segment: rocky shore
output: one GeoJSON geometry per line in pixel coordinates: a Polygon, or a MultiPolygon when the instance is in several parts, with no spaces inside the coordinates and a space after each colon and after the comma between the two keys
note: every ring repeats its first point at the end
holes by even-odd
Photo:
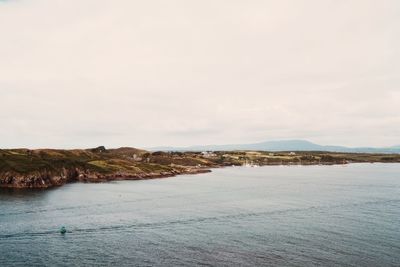
{"type": "Polygon", "coordinates": [[[184,174],[193,174],[209,172],[211,168],[230,166],[299,165],[336,164],[345,164],[355,162],[400,162],[400,154],[373,154],[351,153],[307,152],[261,152],[257,151],[211,152],[153,152],[132,148],[107,149],[102,147],[92,149],[80,150],[64,150],[42,149],[37,150],[19,149],[0,150],[0,187],[9,188],[48,188],[74,182],[88,182],[93,183],[117,180],[139,180],[169,177],[184,174]]]}
{"type": "Polygon", "coordinates": [[[211,172],[209,169],[187,169],[183,171],[168,171],[157,173],[149,172],[151,173],[144,173],[138,174],[126,173],[104,174],[76,169],[74,170],[70,170],[63,172],[59,175],[54,175],[46,171],[23,175],[25,174],[5,173],[0,176],[0,187],[9,188],[46,188],[63,185],[67,183],[77,182],[90,183],[97,183],[118,180],[143,180],[148,179],[165,178],[185,174],[195,174],[211,172]]]}

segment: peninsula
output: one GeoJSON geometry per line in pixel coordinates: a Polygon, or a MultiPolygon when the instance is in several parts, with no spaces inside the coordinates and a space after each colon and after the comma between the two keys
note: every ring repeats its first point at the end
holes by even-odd
{"type": "Polygon", "coordinates": [[[211,168],[230,166],[297,165],[340,164],[368,162],[372,163],[377,162],[395,162],[400,163],[400,154],[381,154],[322,152],[314,151],[280,152],[256,151],[230,151],[200,152],[167,152],[157,151],[153,152],[129,147],[110,149],[101,146],[91,149],[60,150],[56,149],[0,149],[0,187],[11,188],[47,188],[73,182],[102,182],[114,180],[134,180],[169,177],[181,174],[192,174],[209,172],[211,168]]]}

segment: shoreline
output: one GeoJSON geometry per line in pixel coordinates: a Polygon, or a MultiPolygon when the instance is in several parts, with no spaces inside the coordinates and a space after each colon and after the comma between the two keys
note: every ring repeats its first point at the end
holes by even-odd
{"type": "Polygon", "coordinates": [[[281,164],[269,164],[252,166],[236,165],[215,166],[211,168],[194,168],[186,170],[182,172],[164,173],[151,173],[140,175],[123,174],[123,173],[104,176],[98,176],[95,178],[91,177],[85,177],[82,179],[71,180],[61,184],[51,185],[47,185],[32,187],[20,186],[6,185],[0,184],[0,189],[8,189],[25,190],[34,189],[47,190],[45,189],[60,187],[67,184],[78,183],[106,183],[114,181],[138,181],[143,180],[162,179],[184,175],[194,175],[208,173],[212,172],[214,169],[227,168],[246,168],[273,167],[289,167],[312,166],[344,166],[352,164],[375,164],[380,163],[384,164],[393,163],[399,163],[397,162],[359,162],[337,163],[327,163],[329,162],[317,164],[313,163],[299,164],[301,163],[281,164]]]}
{"type": "Polygon", "coordinates": [[[98,183],[119,180],[142,180],[172,177],[178,175],[207,173],[213,171],[211,169],[232,166],[244,166],[248,167],[269,166],[303,166],[326,165],[343,165],[355,163],[400,163],[400,154],[337,153],[333,152],[311,152],[307,151],[287,152],[241,151],[187,152],[150,152],[133,148],[106,149],[102,147],[92,149],[80,150],[65,150],[43,149],[34,150],[18,149],[0,150],[0,188],[25,188],[29,189],[38,188],[45,189],[75,182],[92,183],[98,183]]]}
{"type": "Polygon", "coordinates": [[[162,179],[180,176],[183,175],[192,175],[203,174],[213,172],[214,169],[227,168],[248,168],[271,167],[286,167],[319,166],[342,166],[344,167],[348,165],[359,164],[399,164],[399,162],[350,162],[348,163],[333,163],[311,164],[267,164],[259,166],[247,166],[239,165],[221,166],[217,166],[210,168],[202,168],[198,169],[194,168],[190,170],[178,173],[149,174],[143,175],[128,175],[120,174],[107,176],[96,179],[89,179],[69,181],[63,184],[46,186],[32,187],[4,186],[0,184],[0,189],[31,190],[45,190],[59,187],[63,186],[67,184],[80,183],[86,184],[91,183],[106,183],[116,181],[137,181],[157,179],[162,179]]]}
{"type": "MultiPolygon", "coordinates": [[[[180,175],[193,175],[212,172],[212,170],[208,168],[201,168],[199,169],[189,169],[182,172],[156,173],[141,174],[137,175],[118,173],[120,174],[102,175],[96,174],[92,174],[89,176],[78,176],[76,179],[66,180],[62,182],[52,183],[46,183],[43,178],[39,177],[21,177],[22,181],[23,180],[29,179],[31,183],[27,187],[25,184],[21,186],[21,185],[13,183],[6,184],[0,183],[0,188],[17,189],[48,189],[54,187],[60,187],[66,184],[75,183],[105,183],[115,181],[122,181],[127,180],[134,181],[156,179],[161,179],[179,176],[180,175]]],[[[50,177],[50,180],[59,178],[57,177],[50,177]]],[[[5,180],[1,176],[0,180],[5,180]]],[[[219,166],[214,168],[220,168],[219,166]]]]}

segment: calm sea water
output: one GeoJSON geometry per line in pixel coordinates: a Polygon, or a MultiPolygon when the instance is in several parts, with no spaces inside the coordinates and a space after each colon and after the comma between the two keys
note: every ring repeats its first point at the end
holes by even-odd
{"type": "Polygon", "coordinates": [[[42,191],[0,191],[0,266],[97,266],[193,266],[197,265],[222,266],[400,266],[400,164],[355,164],[346,166],[331,166],[234,168],[216,169],[212,173],[142,181],[126,181],[98,184],[70,184],[59,188],[42,191]],[[63,236],[58,231],[63,224],[69,232],[63,236]]]}

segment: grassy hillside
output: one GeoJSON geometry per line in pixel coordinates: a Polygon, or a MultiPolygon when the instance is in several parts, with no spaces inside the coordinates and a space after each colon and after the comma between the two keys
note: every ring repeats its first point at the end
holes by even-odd
{"type": "Polygon", "coordinates": [[[102,147],[91,149],[60,150],[50,149],[39,149],[35,150],[23,149],[14,149],[0,150],[0,187],[49,187],[75,181],[92,182],[98,182],[116,179],[144,179],[158,177],[165,177],[178,174],[203,172],[205,168],[236,165],[275,165],[282,164],[286,165],[297,164],[307,165],[316,164],[344,164],[354,162],[400,162],[400,154],[374,154],[352,153],[308,152],[295,152],[235,151],[224,151],[204,153],[198,152],[150,152],[129,147],[114,149],[106,149],[102,147]]]}

